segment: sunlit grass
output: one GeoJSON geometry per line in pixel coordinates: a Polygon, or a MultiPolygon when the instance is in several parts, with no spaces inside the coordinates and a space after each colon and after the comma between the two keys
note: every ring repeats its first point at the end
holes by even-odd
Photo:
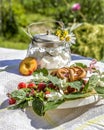
{"type": "Polygon", "coordinates": [[[18,49],[23,50],[28,48],[28,44],[21,42],[16,42],[5,40],[4,41],[1,37],[0,39],[0,47],[9,48],[18,49]]]}

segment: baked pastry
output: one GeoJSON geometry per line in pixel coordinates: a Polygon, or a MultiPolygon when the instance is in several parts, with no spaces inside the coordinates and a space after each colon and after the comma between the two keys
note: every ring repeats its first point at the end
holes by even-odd
{"type": "Polygon", "coordinates": [[[84,68],[77,66],[73,66],[69,67],[66,67],[60,68],[51,72],[51,75],[56,76],[59,78],[64,79],[66,79],[71,82],[74,81],[79,80],[85,77],[86,77],[87,72],[86,71],[84,68]]]}

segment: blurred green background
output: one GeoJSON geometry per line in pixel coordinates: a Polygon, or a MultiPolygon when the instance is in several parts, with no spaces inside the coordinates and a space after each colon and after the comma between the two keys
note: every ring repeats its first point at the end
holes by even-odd
{"type": "MultiPolygon", "coordinates": [[[[0,47],[12,48],[19,49],[27,49],[29,44],[32,41],[24,31],[28,25],[34,22],[45,21],[50,20],[48,21],[55,20],[64,22],[66,27],[70,26],[74,23],[81,23],[81,26],[74,30],[77,40],[76,39],[76,44],[71,47],[72,54],[73,53],[74,53],[82,55],[88,57],[96,58],[98,60],[104,60],[104,0],[0,0],[0,47]],[[79,10],[73,11],[72,8],[75,3],[79,3],[81,7],[79,10]]],[[[44,28],[40,27],[39,29],[41,30],[44,28]]]]}

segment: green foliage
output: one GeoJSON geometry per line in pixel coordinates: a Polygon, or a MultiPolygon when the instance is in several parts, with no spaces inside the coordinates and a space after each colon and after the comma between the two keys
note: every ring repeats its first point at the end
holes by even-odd
{"type": "Polygon", "coordinates": [[[12,38],[8,40],[9,39],[5,39],[5,37],[0,37],[0,47],[9,48],[17,49],[22,50],[27,49],[29,44],[28,42],[28,44],[26,43],[16,41],[19,40],[14,38],[12,40],[12,38]]]}
{"type": "Polygon", "coordinates": [[[20,99],[24,99],[26,96],[26,92],[22,89],[18,90],[16,90],[11,93],[11,96],[16,99],[19,100],[20,99]]]}
{"type": "Polygon", "coordinates": [[[79,92],[82,86],[83,85],[81,81],[75,81],[73,82],[69,82],[69,86],[71,86],[71,88],[74,88],[78,90],[79,92]]]}
{"type": "Polygon", "coordinates": [[[9,106],[8,109],[12,109],[10,110],[14,109],[12,110],[20,108],[23,109],[27,107],[28,106],[28,102],[25,100],[20,100],[17,104],[9,106]]]}
{"type": "Polygon", "coordinates": [[[73,66],[78,66],[83,68],[87,68],[87,65],[86,65],[82,63],[78,63],[78,62],[72,65],[73,66]]]}
{"type": "Polygon", "coordinates": [[[52,101],[48,101],[45,105],[44,111],[47,112],[45,111],[51,110],[56,108],[65,101],[62,99],[59,100],[57,100],[53,102],[52,101]]]}
{"type": "Polygon", "coordinates": [[[1,34],[5,37],[9,37],[13,36],[18,33],[18,28],[16,20],[13,12],[11,8],[9,7],[11,6],[6,5],[8,6],[2,6],[1,17],[1,31],[2,33],[1,34]]]}
{"type": "Polygon", "coordinates": [[[35,97],[32,103],[32,107],[35,113],[36,112],[38,115],[43,116],[44,114],[44,104],[42,100],[40,98],[36,97],[36,99],[35,97]]]}
{"type": "Polygon", "coordinates": [[[26,12],[22,5],[20,3],[13,0],[12,1],[12,7],[11,7],[14,13],[16,19],[16,23],[17,21],[18,26],[26,26],[28,24],[28,20],[26,14],[26,12]]]}
{"type": "Polygon", "coordinates": [[[75,92],[77,93],[72,93],[68,95],[64,95],[64,98],[68,100],[72,100],[80,98],[85,98],[92,95],[91,92],[83,93],[75,92]]]}
{"type": "Polygon", "coordinates": [[[83,24],[74,31],[77,41],[76,39],[76,44],[71,48],[73,53],[77,53],[84,56],[95,58],[99,60],[103,59],[104,55],[104,25],[97,24],[95,25],[90,24],[86,23],[83,24]]]}
{"type": "Polygon", "coordinates": [[[98,76],[94,75],[92,75],[89,79],[89,80],[85,86],[83,90],[83,92],[88,92],[88,88],[91,89],[95,88],[97,85],[99,79],[98,76]]]}
{"type": "Polygon", "coordinates": [[[25,44],[29,44],[31,41],[30,37],[26,34],[23,28],[19,28],[18,30],[19,30],[17,35],[14,35],[16,36],[12,38],[12,41],[16,42],[15,41],[19,42],[23,42],[25,44]]]}
{"type": "Polygon", "coordinates": [[[63,5],[63,9],[61,8],[60,7],[55,16],[55,19],[60,20],[62,20],[65,24],[66,25],[70,24],[69,23],[77,22],[81,23],[79,22],[85,22],[97,24],[96,23],[102,24],[104,23],[104,19],[102,14],[104,14],[104,0],[80,0],[81,1],[77,0],[64,0],[65,4],[63,5]],[[72,6],[74,3],[78,3],[76,2],[80,3],[81,7],[82,8],[78,11],[72,11],[72,6]]]}
{"type": "Polygon", "coordinates": [[[104,94],[104,87],[95,87],[95,90],[100,94],[104,94]]]}
{"type": "MultiPolygon", "coordinates": [[[[34,13],[38,13],[43,14],[49,16],[50,15],[54,15],[56,12],[56,8],[59,3],[60,0],[41,0],[43,1],[39,0],[28,0],[30,1],[26,0],[24,1],[21,2],[21,3],[26,10],[28,10],[33,13],[34,11],[34,13]]],[[[61,2],[61,5],[64,5],[62,3],[65,3],[61,1],[63,0],[61,0],[60,4],[61,2]]]]}
{"type": "Polygon", "coordinates": [[[48,70],[45,68],[41,68],[43,69],[37,69],[33,74],[34,77],[36,74],[42,73],[45,77],[46,76],[48,75],[48,70]]]}

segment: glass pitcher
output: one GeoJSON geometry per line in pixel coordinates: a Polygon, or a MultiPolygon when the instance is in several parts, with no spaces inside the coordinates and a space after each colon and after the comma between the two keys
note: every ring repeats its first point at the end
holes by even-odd
{"type": "MultiPolygon", "coordinates": [[[[38,67],[41,68],[54,69],[61,68],[66,66],[70,63],[71,59],[71,53],[69,44],[66,43],[68,42],[62,41],[60,40],[59,37],[54,34],[50,31],[52,29],[50,28],[49,27],[47,31],[47,27],[45,31],[46,32],[39,33],[35,33],[33,36],[28,30],[29,35],[31,36],[31,40],[32,39],[30,44],[29,45],[27,52],[27,57],[33,57],[37,60],[38,64],[38,67]]],[[[45,24],[43,23],[38,23],[38,25],[42,24],[45,24]]],[[[37,25],[35,22],[34,24],[31,25],[37,25]]],[[[31,26],[29,26],[29,30],[30,28],[31,26]]]]}

